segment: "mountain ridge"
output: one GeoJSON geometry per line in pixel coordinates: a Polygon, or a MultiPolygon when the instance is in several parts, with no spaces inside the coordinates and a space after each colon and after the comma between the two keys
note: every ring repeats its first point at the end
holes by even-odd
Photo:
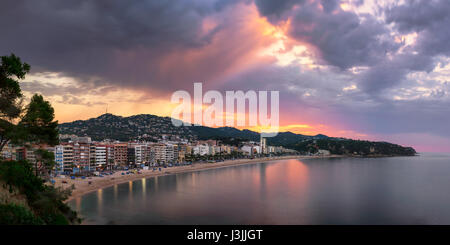
{"type": "MultiPolygon", "coordinates": [[[[173,126],[171,117],[161,117],[150,114],[140,114],[127,117],[119,116],[108,113],[95,118],[91,118],[86,120],[77,120],[72,122],[59,124],[58,128],[61,134],[84,136],[90,136],[94,141],[111,140],[128,141],[137,140],[157,142],[162,139],[191,141],[196,140],[204,140],[213,139],[237,145],[241,144],[244,141],[253,141],[258,142],[260,138],[260,133],[245,129],[241,130],[233,127],[223,127],[215,128],[204,126],[173,126]]],[[[348,155],[381,156],[413,156],[417,152],[411,147],[406,147],[386,142],[373,142],[369,141],[330,137],[322,134],[318,134],[313,136],[303,135],[287,131],[285,132],[280,132],[274,137],[267,138],[267,145],[281,146],[292,149],[304,154],[315,153],[319,152],[319,149],[328,151],[332,154],[348,155]]]]}
{"type": "MultiPolygon", "coordinates": [[[[76,120],[72,122],[68,122],[59,124],[60,134],[73,134],[79,136],[89,136],[96,140],[103,140],[107,139],[114,140],[136,140],[148,138],[153,138],[155,141],[158,136],[166,134],[171,135],[177,135],[181,138],[192,139],[202,139],[214,137],[226,137],[248,139],[248,140],[259,141],[260,133],[246,129],[239,129],[227,126],[214,128],[201,125],[185,126],[176,127],[172,125],[172,118],[168,117],[162,117],[150,114],[141,114],[125,117],[106,113],[95,118],[91,118],[86,120],[76,120]],[[121,135],[116,134],[111,130],[119,130],[121,135]],[[158,128],[160,130],[152,130],[150,127],[158,128]],[[145,134],[151,136],[146,138],[145,134]]],[[[329,138],[328,136],[320,134],[313,136],[298,134],[289,131],[277,133],[279,134],[273,138],[280,138],[274,141],[280,140],[283,141],[296,141],[300,139],[329,138]]]]}

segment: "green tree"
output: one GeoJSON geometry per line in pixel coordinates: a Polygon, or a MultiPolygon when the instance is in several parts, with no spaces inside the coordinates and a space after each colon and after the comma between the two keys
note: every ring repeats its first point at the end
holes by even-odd
{"type": "Polygon", "coordinates": [[[30,71],[30,66],[26,63],[22,63],[19,57],[12,54],[9,56],[1,56],[0,75],[0,152],[8,142],[15,137],[15,126],[13,122],[16,119],[21,115],[23,109],[22,104],[23,95],[18,80],[20,79],[24,79],[26,74],[30,71]]]}
{"type": "Polygon", "coordinates": [[[0,152],[9,141],[18,144],[22,144],[30,148],[34,145],[38,145],[39,149],[35,151],[36,159],[36,175],[42,170],[51,169],[54,164],[54,158],[53,154],[46,151],[43,147],[45,145],[53,146],[58,144],[58,129],[57,131],[58,122],[54,120],[54,110],[50,103],[44,99],[41,95],[35,94],[26,108],[23,108],[23,95],[19,84],[18,79],[24,79],[26,74],[30,71],[30,66],[26,63],[22,63],[19,57],[12,54],[9,56],[1,56],[2,63],[0,66],[0,152]],[[15,125],[15,120],[20,122],[15,125]]]}
{"type": "Polygon", "coordinates": [[[0,151],[9,142],[21,144],[28,147],[39,146],[35,153],[37,159],[34,169],[28,161],[0,161],[0,179],[4,186],[9,188],[10,192],[17,188],[27,199],[27,203],[31,210],[20,206],[8,205],[0,205],[0,224],[76,224],[82,222],[64,201],[71,194],[71,189],[65,190],[44,184],[44,181],[39,174],[42,170],[52,169],[54,162],[54,155],[45,149],[45,145],[52,146],[58,143],[58,122],[54,120],[54,110],[49,102],[40,95],[35,94],[26,108],[21,105],[23,96],[17,79],[23,79],[30,69],[29,65],[21,62],[19,58],[13,55],[1,57],[2,63],[0,67],[0,151]]]}
{"type": "Polygon", "coordinates": [[[34,151],[36,156],[35,169],[37,175],[43,172],[46,173],[54,167],[54,155],[43,148],[46,145],[53,146],[59,143],[58,132],[57,125],[58,127],[58,122],[54,120],[55,117],[53,108],[49,102],[45,100],[41,95],[35,94],[26,108],[26,113],[22,118],[18,126],[19,130],[18,131],[22,134],[21,140],[30,146],[36,145],[40,148],[34,151]]]}

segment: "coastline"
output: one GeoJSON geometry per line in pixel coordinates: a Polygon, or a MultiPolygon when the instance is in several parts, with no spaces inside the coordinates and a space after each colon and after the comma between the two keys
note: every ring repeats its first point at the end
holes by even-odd
{"type": "Polygon", "coordinates": [[[119,184],[146,178],[182,173],[212,169],[235,166],[255,163],[281,160],[296,159],[302,160],[306,159],[327,158],[346,157],[341,155],[315,156],[309,156],[289,155],[291,156],[271,157],[248,159],[227,160],[223,162],[211,163],[195,163],[191,165],[170,167],[171,168],[161,168],[161,171],[153,171],[152,169],[146,170],[140,170],[141,174],[136,174],[122,175],[120,174],[128,171],[117,171],[112,175],[101,177],[95,177],[84,179],[78,179],[73,180],[69,178],[55,178],[55,187],[69,188],[70,186],[74,185],[75,189],[73,190],[71,196],[64,202],[67,202],[80,197],[88,193],[119,184]],[[62,183],[62,181],[66,181],[68,183],[62,183]],[[92,183],[89,185],[89,180],[92,183]]]}

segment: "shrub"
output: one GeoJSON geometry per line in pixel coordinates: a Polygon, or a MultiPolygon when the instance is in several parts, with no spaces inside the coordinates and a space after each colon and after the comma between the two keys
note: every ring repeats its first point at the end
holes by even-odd
{"type": "Polygon", "coordinates": [[[35,216],[31,211],[26,208],[25,207],[13,204],[0,204],[0,225],[40,225],[44,224],[43,220],[38,217],[35,216]]]}
{"type": "Polygon", "coordinates": [[[31,208],[32,212],[36,214],[44,224],[76,224],[81,222],[76,212],[72,211],[68,205],[64,201],[70,196],[71,190],[64,190],[51,186],[45,185],[43,180],[34,174],[31,165],[25,161],[7,161],[3,162],[0,162],[0,178],[5,184],[11,193],[15,189],[26,196],[28,205],[31,208]]]}

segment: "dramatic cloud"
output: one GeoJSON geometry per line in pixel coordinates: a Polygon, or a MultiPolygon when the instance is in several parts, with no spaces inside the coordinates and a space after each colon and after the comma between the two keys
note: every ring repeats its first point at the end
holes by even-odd
{"type": "Polygon", "coordinates": [[[0,53],[8,53],[13,51],[33,65],[33,71],[46,71],[61,72],[69,76],[77,77],[81,81],[90,80],[94,77],[107,83],[132,87],[149,88],[162,90],[179,88],[183,83],[210,79],[221,74],[226,66],[231,66],[252,51],[251,46],[256,46],[261,41],[251,35],[240,35],[239,29],[244,30],[248,29],[245,8],[245,4],[240,5],[241,10],[230,10],[238,1],[151,1],[128,2],[107,0],[103,1],[64,1],[45,0],[41,1],[6,1],[0,11],[0,27],[8,37],[0,39],[0,53]]]}
{"type": "Polygon", "coordinates": [[[418,145],[426,151],[446,142],[450,145],[450,132],[447,125],[450,120],[450,16],[450,4],[448,0],[380,1],[358,0],[185,0],[168,1],[70,0],[66,1],[48,0],[2,1],[0,12],[0,26],[3,34],[0,40],[0,51],[2,55],[13,52],[32,65],[32,73],[22,85],[27,94],[38,92],[51,99],[55,105],[58,117],[65,121],[99,115],[108,107],[111,112],[126,115],[137,113],[151,113],[170,116],[169,94],[180,89],[191,91],[193,82],[204,82],[204,89],[229,90],[279,90],[281,94],[281,120],[283,128],[311,134],[322,132],[330,135],[374,139],[391,139],[397,143],[418,145]],[[427,142],[418,142],[421,137],[427,142]]]}
{"type": "Polygon", "coordinates": [[[450,55],[450,46],[447,44],[450,39],[450,31],[448,27],[450,24],[450,15],[448,14],[450,10],[450,2],[443,0],[435,1],[437,0],[427,1],[419,0],[421,1],[408,1],[403,5],[398,5],[386,10],[386,22],[395,24],[395,27],[403,34],[415,33],[419,34],[416,47],[416,51],[421,55],[428,55],[432,56],[439,55],[450,55]]]}
{"type": "Polygon", "coordinates": [[[261,14],[268,16],[273,23],[277,23],[289,20],[288,25],[289,35],[300,42],[303,42],[315,47],[325,61],[329,64],[345,69],[355,66],[365,66],[375,64],[383,59],[388,52],[394,52],[399,46],[389,39],[389,29],[375,18],[369,15],[361,17],[352,12],[343,11],[339,6],[339,1],[331,1],[280,1],[259,1],[261,14]],[[274,12],[266,11],[266,2],[270,2],[278,11],[274,12]]]}

